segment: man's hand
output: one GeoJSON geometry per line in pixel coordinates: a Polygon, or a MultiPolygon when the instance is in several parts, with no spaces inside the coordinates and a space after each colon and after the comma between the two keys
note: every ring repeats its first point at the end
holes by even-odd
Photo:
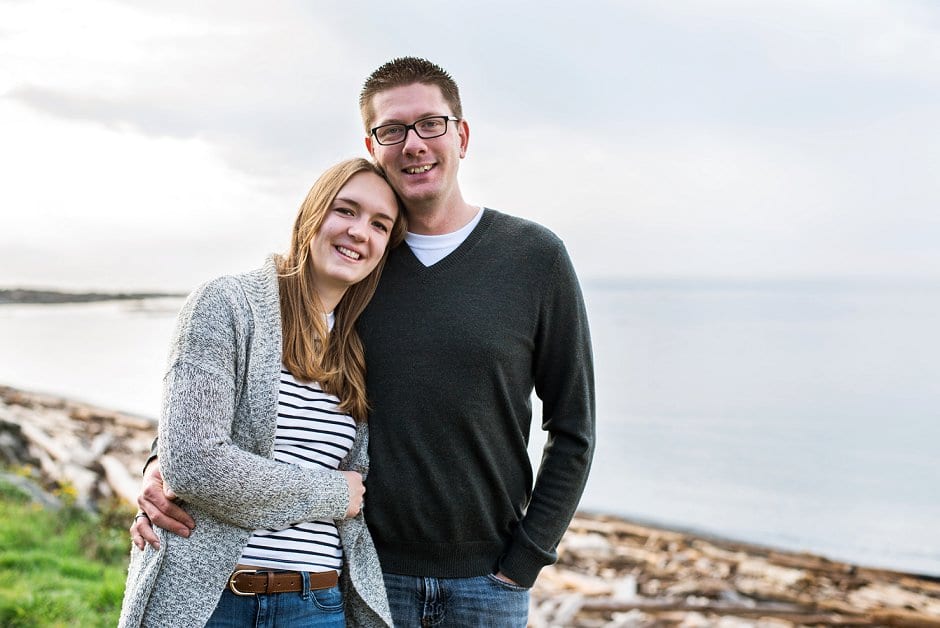
{"type": "Polygon", "coordinates": [[[136,517],[130,528],[133,544],[143,551],[147,542],[157,550],[161,545],[151,526],[156,525],[167,531],[187,538],[195,527],[195,522],[190,515],[172,501],[177,497],[170,489],[165,487],[158,460],[154,460],[147,467],[144,474],[141,493],[137,497],[138,507],[145,516],[136,517]]]}
{"type": "Polygon", "coordinates": [[[500,571],[493,575],[498,579],[510,584],[517,586],[522,586],[519,583],[508,577],[500,571]]]}
{"type": "Polygon", "coordinates": [[[342,472],[346,479],[349,491],[349,504],[346,513],[346,518],[352,518],[359,514],[362,508],[364,501],[365,488],[361,474],[353,471],[344,471],[342,472]]]}

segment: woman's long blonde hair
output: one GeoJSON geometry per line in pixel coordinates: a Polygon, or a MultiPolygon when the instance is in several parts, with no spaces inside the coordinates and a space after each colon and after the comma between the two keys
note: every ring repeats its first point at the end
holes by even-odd
{"type": "Polygon", "coordinates": [[[368,172],[386,178],[380,168],[366,159],[358,158],[341,162],[326,170],[312,186],[301,206],[294,224],[289,251],[286,256],[278,256],[277,261],[283,341],[282,345],[283,363],[295,377],[320,384],[325,391],[340,398],[339,408],[359,421],[366,421],[368,404],[365,386],[365,359],[363,346],[354,325],[374,293],[390,249],[402,242],[406,229],[404,212],[400,201],[398,214],[389,237],[388,246],[375,269],[361,281],[349,287],[335,309],[335,322],[332,332],[328,330],[324,309],[317,295],[309,244],[319,231],[330,207],[341,188],[355,175],[361,172],[368,172]]]}

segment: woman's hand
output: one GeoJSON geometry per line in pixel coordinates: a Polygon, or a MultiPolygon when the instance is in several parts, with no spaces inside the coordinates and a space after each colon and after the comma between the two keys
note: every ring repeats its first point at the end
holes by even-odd
{"type": "Polygon", "coordinates": [[[353,471],[342,471],[347,481],[349,492],[349,504],[346,513],[346,518],[352,518],[356,516],[361,512],[364,502],[364,498],[365,488],[361,474],[353,471]]]}

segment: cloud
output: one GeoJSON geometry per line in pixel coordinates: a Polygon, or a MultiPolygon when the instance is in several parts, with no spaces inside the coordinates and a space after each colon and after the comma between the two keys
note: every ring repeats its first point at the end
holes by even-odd
{"type": "Polygon", "coordinates": [[[938,164],[938,14],[932,5],[914,2],[635,2],[597,0],[572,6],[486,1],[458,8],[413,1],[353,8],[306,2],[164,2],[90,0],[81,7],[55,0],[48,3],[0,3],[0,128],[8,139],[0,163],[21,173],[0,195],[0,202],[19,207],[17,239],[28,233],[80,233],[98,246],[123,246],[110,230],[139,231],[174,254],[183,275],[210,258],[186,251],[191,233],[208,234],[227,251],[244,250],[246,259],[279,247],[284,223],[318,171],[338,159],[364,153],[356,103],[361,80],[393,55],[418,54],[444,65],[459,81],[472,131],[470,157],[462,164],[462,185],[467,199],[538,220],[562,234],[584,275],[900,273],[940,267],[933,212],[940,198],[934,179],[938,164]]]}
{"type": "Polygon", "coordinates": [[[471,158],[462,166],[466,190],[493,206],[531,217],[566,235],[580,269],[591,275],[743,275],[761,273],[776,276],[930,274],[940,259],[940,221],[934,218],[940,192],[929,173],[940,167],[939,134],[931,125],[929,109],[914,117],[908,114],[859,128],[847,124],[821,133],[794,133],[786,128],[712,127],[651,128],[602,140],[591,133],[551,127],[517,129],[497,123],[471,129],[471,158]]]}
{"type": "Polygon", "coordinates": [[[73,19],[71,28],[34,29],[48,18],[38,11],[19,17],[21,33],[2,47],[23,60],[5,97],[61,119],[94,122],[113,129],[125,129],[155,137],[206,138],[246,170],[308,166],[311,147],[349,145],[343,155],[359,153],[362,144],[348,141],[361,135],[355,103],[360,76],[351,76],[335,59],[355,59],[355,43],[323,28],[317,20],[283,2],[266,8],[263,17],[248,11],[249,2],[221,7],[140,6],[93,2],[79,13],[64,6],[49,6],[48,11],[62,10],[73,19]],[[63,59],[63,50],[75,51],[63,59]]]}

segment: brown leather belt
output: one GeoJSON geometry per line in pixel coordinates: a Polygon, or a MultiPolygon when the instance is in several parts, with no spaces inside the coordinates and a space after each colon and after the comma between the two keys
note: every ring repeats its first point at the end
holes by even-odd
{"type": "MultiPolygon", "coordinates": [[[[233,572],[228,581],[228,587],[234,594],[244,596],[290,592],[299,592],[303,590],[303,578],[300,572],[261,571],[252,569],[241,569],[233,572]]],[[[326,589],[336,586],[338,582],[338,575],[336,571],[329,571],[320,573],[309,573],[310,590],[326,589]]]]}

